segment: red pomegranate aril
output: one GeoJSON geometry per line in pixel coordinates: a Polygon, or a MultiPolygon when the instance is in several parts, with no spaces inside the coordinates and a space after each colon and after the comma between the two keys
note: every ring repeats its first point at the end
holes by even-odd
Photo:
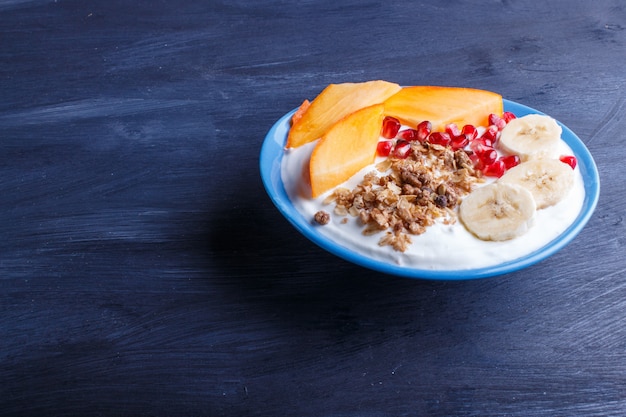
{"type": "Polygon", "coordinates": [[[461,133],[467,137],[469,141],[471,141],[477,138],[478,132],[475,126],[471,125],[467,125],[463,126],[461,133]]]}
{"type": "Polygon", "coordinates": [[[559,159],[560,161],[567,164],[573,169],[575,169],[577,164],[577,160],[575,156],[569,155],[563,155],[559,157],[559,159]]]}
{"type": "Polygon", "coordinates": [[[429,143],[443,146],[447,146],[450,142],[451,138],[449,134],[445,132],[434,132],[429,135],[428,140],[429,143]]]}
{"type": "Polygon", "coordinates": [[[396,158],[403,159],[407,158],[411,152],[411,146],[409,142],[405,140],[401,139],[399,139],[396,143],[395,147],[393,151],[393,154],[396,158]]]}
{"type": "Polygon", "coordinates": [[[482,171],[485,176],[496,177],[500,177],[505,173],[506,169],[504,162],[501,160],[497,160],[492,163],[485,166],[482,170],[482,171]]]}
{"type": "Polygon", "coordinates": [[[428,137],[431,133],[432,129],[432,123],[428,121],[423,121],[418,124],[416,129],[417,131],[417,139],[421,142],[425,142],[428,137]]]}
{"type": "Polygon", "coordinates": [[[480,171],[484,168],[484,164],[483,163],[476,153],[469,153],[468,155],[473,164],[474,168],[480,171]]]}
{"type": "Polygon", "coordinates": [[[470,144],[470,149],[474,150],[483,148],[484,147],[493,148],[493,142],[490,138],[480,137],[482,138],[477,138],[471,141],[470,144]]]}
{"type": "Polygon", "coordinates": [[[494,149],[486,146],[482,146],[474,150],[474,152],[481,161],[485,166],[489,165],[493,163],[497,160],[498,156],[497,151],[494,149]]]}
{"type": "Polygon", "coordinates": [[[498,129],[495,125],[490,125],[486,130],[481,137],[489,139],[493,141],[494,142],[496,141],[499,130],[498,129]]]}
{"type": "Polygon", "coordinates": [[[385,116],[383,120],[381,135],[382,136],[387,139],[392,139],[396,137],[401,126],[400,122],[395,118],[391,116],[385,116]]]}
{"type": "Polygon", "coordinates": [[[490,126],[495,126],[498,130],[502,130],[506,125],[506,123],[504,119],[497,115],[492,113],[493,114],[490,114],[488,118],[490,126]]]}
{"type": "Polygon", "coordinates": [[[507,124],[511,121],[511,120],[516,119],[516,115],[514,113],[506,111],[506,112],[503,113],[502,118],[507,124]]]}
{"type": "Polygon", "coordinates": [[[388,157],[393,147],[393,142],[391,141],[380,141],[377,145],[377,155],[381,156],[382,157],[388,157]]]}
{"type": "Polygon", "coordinates": [[[507,170],[516,166],[520,164],[521,161],[519,156],[517,155],[506,155],[508,156],[503,156],[499,158],[504,164],[504,165],[507,170]]]}
{"type": "Polygon", "coordinates": [[[445,132],[451,137],[456,137],[461,135],[461,132],[458,127],[455,123],[451,123],[445,126],[445,132]]]}
{"type": "Polygon", "coordinates": [[[397,137],[404,140],[409,141],[414,141],[418,139],[418,134],[417,130],[413,129],[406,129],[399,132],[398,131],[397,137]]]}
{"type": "Polygon", "coordinates": [[[469,139],[464,135],[463,134],[456,136],[452,137],[450,141],[450,145],[453,150],[463,149],[464,148],[469,144],[469,139]]]}

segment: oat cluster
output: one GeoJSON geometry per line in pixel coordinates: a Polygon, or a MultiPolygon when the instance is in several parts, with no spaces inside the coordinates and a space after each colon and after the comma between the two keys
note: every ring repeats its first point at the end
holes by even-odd
{"type": "MultiPolygon", "coordinates": [[[[346,217],[341,221],[347,223],[349,216],[356,218],[364,227],[363,234],[370,235],[381,232],[385,232],[379,241],[380,246],[390,245],[397,251],[404,252],[412,242],[411,235],[420,235],[438,219],[447,224],[457,222],[456,209],[462,198],[471,192],[475,183],[482,182],[481,173],[473,168],[473,164],[467,153],[462,149],[454,151],[451,148],[427,143],[411,142],[411,152],[407,158],[399,159],[392,156],[376,165],[376,170],[366,174],[361,182],[352,190],[340,187],[336,189],[324,200],[324,204],[335,204],[333,214],[346,217]]],[[[328,213],[321,211],[315,215],[317,223],[324,224],[329,221],[328,213]]]]}

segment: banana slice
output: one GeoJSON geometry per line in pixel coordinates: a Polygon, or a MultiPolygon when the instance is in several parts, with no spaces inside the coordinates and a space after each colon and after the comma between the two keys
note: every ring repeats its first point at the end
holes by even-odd
{"type": "Polygon", "coordinates": [[[548,116],[536,114],[530,114],[510,121],[502,130],[498,145],[504,152],[511,154],[519,154],[521,161],[525,161],[533,159],[550,158],[556,157],[561,136],[562,129],[554,119],[548,116]]]}
{"type": "Polygon", "coordinates": [[[507,171],[497,182],[519,185],[529,190],[534,197],[537,209],[541,209],[554,205],[563,199],[573,187],[575,175],[573,169],[568,165],[556,159],[540,159],[525,162],[507,171]]]}
{"type": "Polygon", "coordinates": [[[502,241],[512,239],[526,233],[533,224],[536,211],[536,205],[532,195],[527,189],[511,184],[495,182],[477,189],[464,198],[459,208],[459,217],[468,230],[482,240],[502,241]]]}

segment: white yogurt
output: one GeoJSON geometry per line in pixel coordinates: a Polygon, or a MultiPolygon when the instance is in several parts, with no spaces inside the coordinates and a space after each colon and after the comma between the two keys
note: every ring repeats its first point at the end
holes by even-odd
{"type": "MultiPolygon", "coordinates": [[[[480,240],[466,230],[460,221],[450,225],[439,222],[427,228],[426,232],[420,235],[410,235],[413,242],[405,252],[396,251],[390,246],[382,246],[378,244],[383,232],[368,236],[362,234],[364,227],[357,218],[348,215],[344,217],[333,213],[334,204],[326,205],[322,203],[332,190],[315,199],[310,198],[310,188],[308,176],[308,162],[316,141],[295,149],[287,149],[282,160],[281,175],[286,191],[295,208],[306,218],[313,219],[314,214],[320,210],[324,210],[332,214],[330,224],[318,227],[319,232],[334,242],[373,259],[399,265],[431,270],[457,270],[481,268],[493,266],[525,256],[544,246],[557,237],[571,225],[579,214],[583,205],[585,195],[583,178],[576,166],[574,186],[565,199],[553,206],[537,211],[534,224],[528,232],[511,240],[497,242],[480,240]]],[[[341,186],[352,189],[360,182],[365,174],[376,169],[373,163],[355,175],[341,186]]],[[[565,142],[561,141],[560,154],[573,156],[573,152],[565,142]]]]}

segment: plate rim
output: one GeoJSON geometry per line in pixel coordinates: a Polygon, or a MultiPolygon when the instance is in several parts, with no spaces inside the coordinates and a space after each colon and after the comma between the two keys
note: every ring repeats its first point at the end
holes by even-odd
{"type": "MultiPolygon", "coordinates": [[[[265,190],[276,207],[292,226],[308,239],[326,251],[347,261],[378,272],[407,278],[450,281],[459,281],[500,276],[530,267],[550,257],[565,247],[581,232],[592,216],[598,203],[600,191],[600,181],[597,166],[587,147],[575,133],[560,121],[555,119],[563,130],[562,139],[569,145],[577,159],[584,185],[585,195],[582,208],[573,223],[558,236],[540,248],[528,254],[510,261],[491,266],[467,269],[435,270],[398,265],[372,258],[336,243],[316,231],[313,224],[302,216],[292,204],[284,187],[280,170],[291,117],[297,108],[286,113],[275,122],[266,135],[262,145],[259,160],[260,173],[265,190]]],[[[519,117],[529,114],[546,114],[538,110],[511,100],[503,99],[504,111],[511,111],[519,117]]]]}

